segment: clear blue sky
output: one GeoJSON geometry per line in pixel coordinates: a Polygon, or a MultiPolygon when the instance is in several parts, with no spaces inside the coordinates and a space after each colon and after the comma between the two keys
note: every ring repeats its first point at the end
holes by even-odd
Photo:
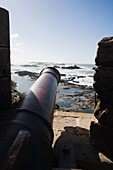
{"type": "Polygon", "coordinates": [[[10,18],[11,45],[11,59],[12,63],[17,63],[31,61],[39,61],[37,62],[45,61],[71,63],[94,63],[94,59],[96,55],[97,43],[104,37],[113,35],[113,0],[0,0],[0,6],[5,8],[9,10],[10,18]]]}

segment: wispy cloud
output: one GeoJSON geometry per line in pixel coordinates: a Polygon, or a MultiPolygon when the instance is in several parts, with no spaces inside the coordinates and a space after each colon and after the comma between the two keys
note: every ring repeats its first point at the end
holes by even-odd
{"type": "Polygon", "coordinates": [[[19,34],[17,33],[13,33],[15,34],[11,34],[11,40],[17,38],[19,38],[19,34]]]}
{"type": "Polygon", "coordinates": [[[24,43],[22,41],[20,42],[15,43],[15,46],[18,47],[22,45],[24,43]]]}
{"type": "Polygon", "coordinates": [[[21,47],[23,43],[20,39],[21,39],[20,35],[17,33],[12,33],[11,36],[11,51],[14,52],[20,52],[21,51],[21,47]]]}

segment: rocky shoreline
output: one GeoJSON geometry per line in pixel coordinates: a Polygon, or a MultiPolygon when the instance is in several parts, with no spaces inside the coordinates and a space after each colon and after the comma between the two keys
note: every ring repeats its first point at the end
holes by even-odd
{"type": "Polygon", "coordinates": [[[13,81],[11,81],[11,89],[12,101],[12,105],[14,105],[20,100],[23,95],[24,94],[22,94],[16,90],[16,88],[17,84],[13,81]]]}
{"type": "MultiPolygon", "coordinates": [[[[80,85],[76,83],[78,82],[74,82],[75,76],[70,76],[70,77],[66,79],[65,76],[66,76],[65,74],[61,74],[61,80],[58,86],[58,88],[56,98],[56,104],[55,108],[59,109],[57,110],[62,110],[72,112],[83,112],[92,113],[94,109],[95,103],[95,92],[92,86],[80,85]]],[[[17,74],[20,77],[26,78],[32,81],[33,82],[35,82],[39,76],[39,73],[34,72],[25,70],[20,70],[18,71],[17,71],[13,74],[17,74]]],[[[22,94],[20,93],[16,90],[17,84],[13,82],[14,83],[12,95],[14,99],[13,103],[18,101],[21,97],[22,94]],[[17,94],[17,98],[16,96],[17,94]]],[[[69,66],[61,66],[65,68],[62,69],[82,69],[76,65],[73,65],[69,66]]],[[[78,79],[80,78],[84,78],[84,76],[82,75],[76,75],[78,79]]],[[[53,67],[58,67],[57,65],[53,67]]],[[[29,66],[28,64],[27,68],[29,66]]]]}
{"type": "MultiPolygon", "coordinates": [[[[68,82],[64,81],[59,84],[56,97],[56,103],[55,108],[59,110],[62,110],[70,112],[83,112],[92,113],[94,109],[94,98],[95,94],[94,89],[90,87],[77,85],[69,84],[68,82]]],[[[23,94],[17,91],[16,88],[17,84],[16,83],[12,81],[12,102],[13,104],[18,102],[23,95],[23,94]]],[[[30,73],[32,79],[36,79],[35,75],[34,77],[32,72],[32,76],[30,73]]]]}
{"type": "Polygon", "coordinates": [[[94,103],[95,98],[95,94],[94,89],[86,86],[74,85],[67,83],[60,83],[59,88],[58,86],[58,91],[57,95],[56,102],[59,106],[60,109],[67,111],[76,112],[76,111],[83,112],[92,113],[94,109],[95,101],[94,103]]]}
{"type": "MultiPolygon", "coordinates": [[[[69,78],[71,78],[71,80],[65,79],[64,76],[66,76],[61,74],[61,80],[58,87],[56,98],[56,104],[55,108],[58,108],[56,109],[72,112],[83,112],[92,113],[94,109],[95,103],[94,99],[95,93],[93,87],[89,87],[84,85],[79,85],[75,83],[76,84],[71,83],[73,76],[69,78]]],[[[38,73],[24,70],[22,71],[17,71],[14,73],[19,75],[17,76],[24,77],[28,77],[29,80],[30,78],[32,82],[35,82],[39,76],[39,74],[38,73]]],[[[22,94],[20,93],[16,90],[16,86],[17,84],[13,82],[14,83],[12,95],[13,97],[13,103],[18,101],[21,97],[22,94]]],[[[78,68],[75,64],[72,68],[73,69],[78,68]]]]}

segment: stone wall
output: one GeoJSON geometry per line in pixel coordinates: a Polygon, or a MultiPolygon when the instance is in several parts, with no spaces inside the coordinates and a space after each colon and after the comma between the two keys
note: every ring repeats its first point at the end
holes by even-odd
{"type": "Polygon", "coordinates": [[[93,85],[96,93],[95,98],[95,105],[94,114],[95,116],[98,120],[100,124],[106,125],[111,127],[111,126],[113,127],[113,89],[113,37],[105,37],[107,38],[103,38],[98,44],[97,54],[95,59],[96,69],[95,67],[94,81],[93,85]]]}

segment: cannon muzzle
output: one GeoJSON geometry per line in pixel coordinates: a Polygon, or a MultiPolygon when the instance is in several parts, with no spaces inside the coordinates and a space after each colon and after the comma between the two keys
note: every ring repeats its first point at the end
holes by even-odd
{"type": "Polygon", "coordinates": [[[52,126],[55,101],[56,97],[57,87],[60,80],[60,76],[59,71],[52,67],[48,67],[41,71],[40,75],[36,82],[33,84],[29,90],[18,104],[15,110],[10,114],[9,118],[0,124],[0,164],[2,165],[2,169],[8,169],[12,170],[16,169],[23,170],[52,170],[52,151],[53,133],[52,126]]]}

